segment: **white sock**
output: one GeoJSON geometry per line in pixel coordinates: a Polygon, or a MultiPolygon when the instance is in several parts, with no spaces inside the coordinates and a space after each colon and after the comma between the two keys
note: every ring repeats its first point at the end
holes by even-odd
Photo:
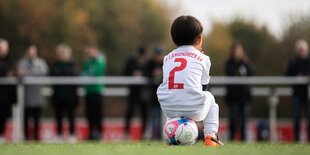
{"type": "Polygon", "coordinates": [[[206,117],[203,121],[204,129],[204,136],[206,137],[208,135],[214,137],[216,137],[217,131],[218,133],[219,123],[219,107],[214,100],[210,107],[209,111],[206,117]]]}

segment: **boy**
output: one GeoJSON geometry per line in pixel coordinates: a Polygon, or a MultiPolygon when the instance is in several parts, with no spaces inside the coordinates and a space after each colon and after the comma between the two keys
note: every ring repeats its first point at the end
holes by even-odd
{"type": "Polygon", "coordinates": [[[167,55],[164,59],[163,64],[163,83],[158,88],[157,93],[159,102],[164,113],[169,119],[179,117],[184,117],[193,119],[195,121],[203,121],[204,127],[205,145],[210,146],[219,146],[223,145],[218,139],[216,135],[218,130],[219,120],[219,108],[215,101],[214,97],[207,89],[210,78],[209,74],[211,63],[209,57],[203,54],[202,47],[202,35],[203,29],[202,25],[195,17],[189,16],[180,16],[172,23],[171,32],[172,40],[178,47],[167,55]]]}

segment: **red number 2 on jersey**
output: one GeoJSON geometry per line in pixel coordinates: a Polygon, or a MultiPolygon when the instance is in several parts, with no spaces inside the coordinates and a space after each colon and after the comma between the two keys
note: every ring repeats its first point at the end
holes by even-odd
{"type": "Polygon", "coordinates": [[[169,76],[168,85],[168,89],[184,89],[184,83],[175,83],[174,81],[175,77],[175,73],[179,71],[181,71],[185,69],[187,65],[187,60],[183,58],[177,58],[173,61],[175,62],[179,62],[181,63],[180,66],[177,66],[170,71],[169,76]]]}

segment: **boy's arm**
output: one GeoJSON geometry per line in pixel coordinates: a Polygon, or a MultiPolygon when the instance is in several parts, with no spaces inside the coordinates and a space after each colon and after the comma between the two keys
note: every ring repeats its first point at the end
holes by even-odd
{"type": "Polygon", "coordinates": [[[203,67],[202,82],[201,80],[202,86],[202,90],[204,91],[208,91],[210,87],[209,83],[210,77],[210,71],[211,63],[209,57],[206,56],[206,57],[203,63],[203,67]]]}
{"type": "Polygon", "coordinates": [[[210,88],[210,84],[206,84],[208,85],[202,85],[202,91],[209,91],[210,88]]]}
{"type": "Polygon", "coordinates": [[[211,63],[209,57],[206,56],[203,63],[203,67],[202,82],[201,80],[202,84],[202,85],[206,85],[209,84],[210,76],[210,71],[211,63]]]}

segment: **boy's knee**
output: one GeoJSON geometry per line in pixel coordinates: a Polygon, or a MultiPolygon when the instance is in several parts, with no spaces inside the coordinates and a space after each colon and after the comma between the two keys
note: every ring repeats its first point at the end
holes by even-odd
{"type": "Polygon", "coordinates": [[[219,109],[219,106],[215,101],[214,104],[210,105],[214,108],[219,109]]]}

